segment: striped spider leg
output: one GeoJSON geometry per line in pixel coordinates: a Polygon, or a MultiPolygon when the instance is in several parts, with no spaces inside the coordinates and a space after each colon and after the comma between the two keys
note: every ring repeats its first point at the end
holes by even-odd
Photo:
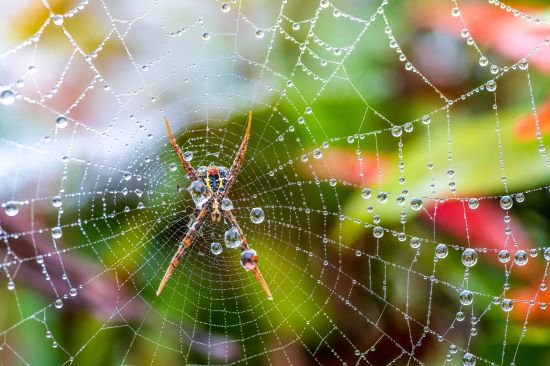
{"type": "Polygon", "coordinates": [[[184,169],[188,176],[189,180],[196,181],[198,178],[195,170],[189,162],[184,159],[182,152],[175,139],[172,132],[167,118],[165,116],[165,125],[168,132],[171,143],[184,169]]]}
{"type": "Polygon", "coordinates": [[[208,206],[206,203],[201,210],[196,220],[190,228],[185,236],[182,240],[180,246],[171,261],[156,292],[156,295],[159,296],[172,273],[174,269],[178,266],[186,248],[190,246],[201,227],[208,215],[208,206]]]}
{"type": "Polygon", "coordinates": [[[227,210],[223,211],[227,223],[230,228],[235,227],[239,233],[241,239],[241,243],[240,247],[242,251],[241,256],[241,263],[246,270],[251,270],[262,287],[267,296],[268,300],[273,300],[273,297],[268,286],[261,273],[257,265],[258,257],[255,251],[251,249],[248,244],[247,240],[243,232],[234,216],[231,211],[227,210]]]}
{"type": "MultiPolygon", "coordinates": [[[[227,196],[235,181],[242,167],[250,133],[252,115],[249,111],[248,123],[245,135],[230,170],[211,164],[208,168],[203,167],[196,171],[189,162],[185,160],[180,148],[177,144],[169,125],[167,118],[165,116],[165,123],[171,143],[179,158],[185,172],[192,183],[189,189],[197,206],[201,208],[196,220],[182,240],[181,244],[171,261],[156,293],[159,296],[173,271],[179,264],[186,248],[190,246],[205,220],[210,212],[213,222],[221,221],[220,201],[227,196]]],[[[257,265],[258,256],[255,251],[250,248],[242,230],[230,210],[222,210],[224,218],[229,226],[237,229],[241,240],[240,247],[242,251],[241,256],[241,264],[247,270],[252,270],[256,278],[261,285],[269,300],[274,299],[257,265]]]]}

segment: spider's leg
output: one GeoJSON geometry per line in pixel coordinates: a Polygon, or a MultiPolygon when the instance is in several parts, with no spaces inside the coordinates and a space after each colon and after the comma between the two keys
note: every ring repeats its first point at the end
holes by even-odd
{"type": "Polygon", "coordinates": [[[239,173],[242,167],[247,146],[248,142],[251,125],[252,115],[252,111],[249,112],[248,123],[247,128],[243,140],[232,165],[230,169],[229,176],[225,187],[224,196],[227,196],[239,173]]]}
{"type": "Polygon", "coordinates": [[[157,290],[156,295],[159,296],[172,273],[174,269],[178,266],[186,248],[190,246],[203,223],[207,216],[208,212],[208,206],[206,203],[201,210],[194,225],[190,228],[185,236],[182,240],[180,246],[171,261],[157,290]]]}
{"type": "Polygon", "coordinates": [[[168,132],[171,143],[178,156],[183,167],[185,172],[187,173],[190,180],[193,181],[197,180],[197,175],[195,171],[195,170],[190,163],[183,158],[183,156],[182,152],[180,148],[177,144],[172,132],[168,121],[166,117],[164,117],[166,128],[168,132]]]}
{"type": "MultiPolygon", "coordinates": [[[[237,221],[230,210],[224,210],[223,212],[227,222],[229,226],[235,227],[238,231],[240,235],[241,239],[241,250],[248,250],[249,246],[245,236],[237,221]]],[[[251,270],[262,287],[264,291],[267,296],[268,300],[273,300],[273,297],[268,286],[259,269],[257,265],[256,267],[251,270]]]]}

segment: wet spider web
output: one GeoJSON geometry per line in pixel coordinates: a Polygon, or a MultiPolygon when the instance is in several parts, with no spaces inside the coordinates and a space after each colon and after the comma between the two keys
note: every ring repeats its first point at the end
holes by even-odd
{"type": "MultiPolygon", "coordinates": [[[[46,1],[19,5],[21,12],[39,8],[46,14],[37,32],[24,40],[2,40],[1,147],[2,309],[0,355],[3,364],[87,364],[99,358],[114,364],[165,364],[171,362],[226,364],[510,364],[525,356],[522,345],[532,337],[530,321],[533,316],[547,316],[541,297],[547,281],[546,243],[526,240],[514,225],[514,209],[530,199],[547,201],[548,157],[538,124],[535,91],[528,60],[549,45],[544,34],[526,57],[509,64],[490,58],[470,35],[459,4],[450,0],[443,16],[461,24],[463,41],[483,82],[452,98],[438,87],[400,44],[406,42],[407,30],[392,26],[400,8],[392,2],[213,2],[146,1],[129,4],[102,0],[80,2],[59,11],[46,1]],[[225,225],[207,222],[159,297],[154,294],[170,260],[196,213],[189,194],[183,189],[189,185],[168,140],[162,117],[168,116],[182,150],[191,152],[195,168],[212,162],[229,167],[243,137],[249,109],[254,115],[246,162],[231,194],[235,216],[260,259],[259,264],[275,299],[269,302],[258,283],[239,264],[239,251],[226,248],[217,256],[211,252],[211,243],[223,241],[225,225]],[[392,99],[377,94],[377,85],[391,83],[382,75],[368,75],[362,65],[372,61],[408,74],[430,98],[429,106],[404,120],[395,120],[375,107],[392,99]],[[510,144],[512,115],[501,113],[500,86],[514,79],[525,97],[519,114],[533,111],[537,137],[519,150],[510,144]],[[485,208],[495,209],[502,218],[498,243],[478,243],[474,231],[484,230],[485,208]],[[261,207],[266,219],[257,225],[249,219],[251,209],[261,207]],[[500,188],[491,194],[474,194],[496,181],[500,188]],[[527,276],[538,286],[523,293],[527,276]],[[460,114],[473,110],[474,127],[460,114]],[[479,156],[482,145],[492,146],[489,156],[479,156]],[[440,222],[452,222],[454,237],[440,222]],[[531,174],[516,168],[529,163],[531,174]],[[489,337],[492,347],[480,346],[489,337]]],[[[544,26],[546,22],[492,0],[487,3],[521,22],[544,26]]]]}

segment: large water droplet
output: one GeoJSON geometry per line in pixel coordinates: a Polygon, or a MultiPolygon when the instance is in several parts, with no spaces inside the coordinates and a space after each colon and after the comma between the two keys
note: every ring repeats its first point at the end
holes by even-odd
{"type": "Polygon", "coordinates": [[[413,198],[410,203],[411,209],[415,210],[416,211],[420,210],[423,206],[423,203],[421,199],[419,198],[413,198]]]}
{"type": "Polygon", "coordinates": [[[467,290],[463,290],[459,295],[459,299],[461,304],[466,306],[472,304],[473,300],[473,295],[471,291],[467,290]]]}
{"type": "Polygon", "coordinates": [[[56,226],[57,227],[52,228],[51,233],[52,237],[56,239],[58,239],[62,237],[63,233],[62,234],[62,229],[60,227],[56,226]]]}
{"type": "Polygon", "coordinates": [[[224,237],[225,245],[229,248],[237,248],[239,247],[241,243],[241,239],[240,235],[238,231],[235,227],[232,227],[232,228],[226,231],[224,237]]]}
{"type": "Polygon", "coordinates": [[[497,86],[496,82],[494,80],[490,80],[485,84],[486,90],[490,92],[494,92],[496,90],[497,86]]]}
{"type": "Polygon", "coordinates": [[[52,200],[52,203],[53,207],[57,208],[61,207],[63,203],[61,198],[59,197],[61,196],[54,196],[52,200]]]}
{"type": "Polygon", "coordinates": [[[241,253],[240,260],[241,264],[245,270],[249,270],[254,269],[257,265],[258,257],[256,251],[252,249],[247,249],[249,250],[246,250],[241,253]]]}
{"type": "Polygon", "coordinates": [[[229,210],[227,211],[233,210],[234,207],[232,201],[228,198],[226,197],[222,199],[221,206],[222,210],[229,210]]]}
{"type": "Polygon", "coordinates": [[[64,128],[67,126],[68,122],[67,118],[65,116],[61,115],[57,117],[56,122],[56,127],[59,128],[64,128]]]}
{"type": "Polygon", "coordinates": [[[463,357],[463,365],[466,366],[473,366],[476,364],[476,360],[475,356],[470,353],[466,353],[463,357]]]}
{"type": "Polygon", "coordinates": [[[388,196],[385,192],[380,192],[377,196],[378,203],[379,202],[383,204],[387,202],[388,196]]]}
{"type": "Polygon", "coordinates": [[[218,255],[222,253],[223,249],[222,245],[218,242],[213,242],[211,245],[211,251],[214,255],[218,255]]]}
{"type": "Polygon", "coordinates": [[[377,226],[373,228],[373,233],[374,237],[379,238],[380,238],[384,235],[384,231],[382,227],[378,226],[377,226]]]}
{"type": "Polygon", "coordinates": [[[188,162],[192,160],[193,156],[193,152],[189,151],[187,151],[183,153],[183,157],[185,161],[189,161],[188,162]]]}
{"type": "Polygon", "coordinates": [[[15,101],[15,97],[14,93],[10,90],[4,90],[0,95],[0,103],[2,103],[4,105],[10,105],[15,101]]]}
{"type": "Polygon", "coordinates": [[[447,257],[448,253],[448,249],[446,245],[444,244],[438,244],[435,249],[435,255],[439,258],[441,259],[447,257]]]}
{"type": "Polygon", "coordinates": [[[509,196],[503,196],[500,201],[500,205],[502,209],[507,210],[513,207],[513,201],[511,197],[509,196]]]}
{"type": "Polygon", "coordinates": [[[508,312],[512,310],[513,306],[513,301],[510,299],[503,299],[501,305],[501,307],[503,311],[508,312]]]}
{"type": "Polygon", "coordinates": [[[8,201],[5,205],[4,210],[6,215],[9,216],[16,216],[19,212],[19,206],[17,202],[15,201],[8,201]]]}
{"type": "Polygon", "coordinates": [[[528,61],[525,58],[518,61],[518,66],[521,70],[525,70],[527,69],[529,65],[528,61]]]}
{"type": "Polygon", "coordinates": [[[472,249],[468,248],[462,253],[461,260],[464,265],[468,267],[470,267],[474,266],[477,262],[477,253],[472,249]]]}
{"type": "Polygon", "coordinates": [[[498,254],[498,258],[501,263],[507,263],[510,259],[510,253],[507,251],[509,250],[501,250],[498,254]]]}
{"type": "Polygon", "coordinates": [[[53,17],[53,23],[58,26],[61,26],[64,22],[64,18],[63,16],[58,14],[53,17]]]}
{"type": "Polygon", "coordinates": [[[200,180],[197,180],[192,182],[188,190],[193,200],[198,208],[202,207],[204,203],[208,201],[210,194],[207,186],[200,180]]]}
{"type": "Polygon", "coordinates": [[[253,208],[250,213],[250,218],[253,223],[258,224],[262,223],[263,222],[265,218],[264,211],[260,208],[253,208]]]}
{"type": "Polygon", "coordinates": [[[514,263],[518,265],[519,266],[524,266],[528,261],[528,257],[527,253],[523,250],[519,250],[515,253],[514,258],[514,263]]]}

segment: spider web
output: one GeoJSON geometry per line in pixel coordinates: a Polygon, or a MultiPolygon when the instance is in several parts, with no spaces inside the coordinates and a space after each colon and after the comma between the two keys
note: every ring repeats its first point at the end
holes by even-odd
{"type": "MultiPolygon", "coordinates": [[[[460,4],[450,0],[441,16],[459,23],[470,66],[480,74],[480,86],[450,97],[407,48],[408,30],[393,25],[403,14],[404,5],[394,1],[346,2],[283,2],[148,1],[124,3],[107,0],[82,1],[63,8],[44,1],[12,5],[8,14],[43,13],[43,22],[28,39],[2,39],[1,179],[2,307],[0,358],[3,364],[166,364],[174,362],[220,364],[508,364],[529,358],[529,347],[541,326],[531,332],[530,319],[547,316],[542,296],[547,280],[546,243],[529,241],[516,227],[514,213],[525,199],[546,201],[549,163],[537,115],[537,86],[528,61],[549,45],[544,33],[529,53],[509,64],[486,53],[470,34],[460,4]],[[162,119],[167,115],[182,150],[191,152],[194,167],[214,163],[229,167],[244,135],[249,109],[254,115],[246,161],[231,194],[235,215],[251,245],[260,255],[259,265],[275,299],[268,302],[260,285],[239,264],[239,251],[226,248],[217,256],[209,248],[214,241],[222,243],[226,225],[206,222],[159,297],[154,293],[182,237],[194,220],[195,208],[185,188],[189,185],[168,140],[162,119]],[[429,103],[415,113],[401,116],[379,85],[392,85],[395,91],[406,73],[429,103]],[[532,110],[537,138],[518,149],[511,144],[513,119],[532,110]],[[495,208],[502,218],[499,243],[478,242],[474,230],[485,231],[483,207],[495,208]],[[515,114],[500,111],[511,102],[498,94],[505,83],[515,83],[519,95],[515,114]],[[249,220],[251,208],[263,209],[266,219],[258,225],[249,220]],[[382,65],[386,73],[369,74],[367,65],[382,65]],[[441,222],[453,222],[450,234],[441,222]]],[[[548,23],[494,0],[486,3],[522,23],[543,27],[548,23]]],[[[444,48],[428,51],[428,59],[446,52],[444,48]]]]}

